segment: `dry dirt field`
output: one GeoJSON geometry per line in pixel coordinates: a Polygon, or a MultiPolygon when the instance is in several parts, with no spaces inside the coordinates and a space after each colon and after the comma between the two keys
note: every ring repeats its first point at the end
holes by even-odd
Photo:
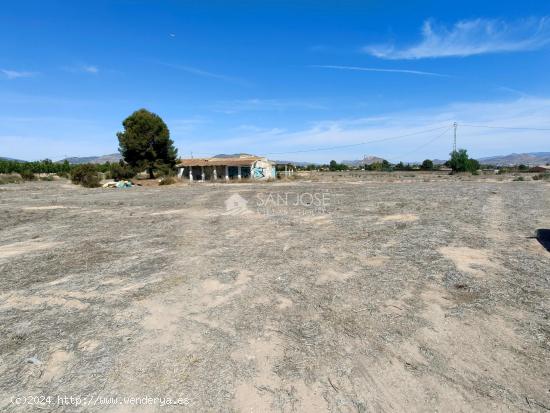
{"type": "Polygon", "coordinates": [[[325,174],[288,182],[243,184],[199,184],[125,189],[84,189],[63,181],[0,185],[0,412],[76,411],[325,412],[494,411],[550,411],[550,254],[532,237],[537,229],[550,227],[550,183],[542,181],[515,182],[491,178],[412,175],[325,174]],[[124,397],[181,399],[178,406],[161,406],[159,401],[137,406],[124,397]]]}

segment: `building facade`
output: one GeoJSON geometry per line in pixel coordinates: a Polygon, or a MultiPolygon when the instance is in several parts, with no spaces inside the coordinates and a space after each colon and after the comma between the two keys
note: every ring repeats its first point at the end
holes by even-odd
{"type": "Polygon", "coordinates": [[[264,180],[276,178],[275,164],[264,157],[245,155],[237,157],[199,158],[181,159],[176,166],[178,169],[178,177],[182,179],[187,179],[191,181],[206,181],[239,179],[247,179],[264,180]]]}

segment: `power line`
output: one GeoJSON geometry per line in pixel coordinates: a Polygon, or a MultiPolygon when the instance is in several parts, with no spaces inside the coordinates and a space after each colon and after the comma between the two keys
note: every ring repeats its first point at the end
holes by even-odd
{"type": "Polygon", "coordinates": [[[339,149],[354,147],[375,143],[386,141],[399,139],[407,137],[426,133],[443,129],[449,126],[443,126],[441,127],[433,128],[419,131],[407,134],[400,135],[384,138],[361,142],[353,144],[335,146],[301,150],[284,152],[273,152],[263,153],[266,155],[275,155],[290,154],[312,152],[339,149]]]}
{"type": "MultiPolygon", "coordinates": [[[[451,128],[447,126],[436,127],[406,134],[360,142],[358,143],[342,145],[331,146],[316,148],[282,152],[268,152],[263,155],[283,155],[304,153],[325,151],[349,148],[357,147],[370,144],[393,140],[397,140],[411,136],[418,135],[444,129],[445,131],[426,144],[427,145],[438,139],[446,133],[451,128]]],[[[458,126],[495,129],[520,130],[545,131],[550,131],[550,128],[515,127],[484,125],[454,122],[452,126],[454,129],[453,146],[453,150],[456,151],[456,135],[458,126]]],[[[200,153],[200,155],[216,155],[211,153],[200,153]]],[[[425,145],[420,145],[415,151],[425,146],[425,145]]]]}
{"type": "Polygon", "coordinates": [[[451,128],[451,127],[446,128],[444,131],[428,141],[417,147],[411,151],[408,152],[397,157],[393,157],[389,159],[402,161],[404,157],[405,157],[425,147],[443,137],[451,128]]]}
{"type": "Polygon", "coordinates": [[[460,123],[461,126],[474,127],[481,128],[502,129],[519,130],[523,130],[544,131],[550,131],[550,128],[543,128],[521,127],[514,127],[498,126],[482,125],[468,124],[464,123],[460,123]]]}

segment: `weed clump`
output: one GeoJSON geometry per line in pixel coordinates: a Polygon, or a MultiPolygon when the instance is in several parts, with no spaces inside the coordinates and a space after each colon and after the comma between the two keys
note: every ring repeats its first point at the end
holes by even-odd
{"type": "Polygon", "coordinates": [[[176,183],[176,179],[174,177],[170,176],[165,176],[159,180],[159,185],[171,185],[176,183]]]}
{"type": "Polygon", "coordinates": [[[0,185],[12,183],[17,183],[17,184],[22,182],[22,178],[19,175],[15,174],[5,174],[0,175],[0,185]]]}
{"type": "Polygon", "coordinates": [[[31,170],[27,169],[20,171],[20,174],[23,180],[27,181],[31,181],[36,179],[35,175],[34,174],[31,170]]]}

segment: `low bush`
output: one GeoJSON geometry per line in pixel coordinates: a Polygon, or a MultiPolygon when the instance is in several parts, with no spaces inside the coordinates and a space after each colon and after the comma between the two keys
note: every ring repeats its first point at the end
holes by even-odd
{"type": "Polygon", "coordinates": [[[108,177],[116,181],[123,180],[127,180],[133,178],[136,174],[135,170],[127,164],[122,164],[111,164],[108,173],[108,177]]]}
{"type": "Polygon", "coordinates": [[[0,185],[12,183],[21,183],[22,179],[19,175],[15,174],[0,174],[0,185]]]}
{"type": "Polygon", "coordinates": [[[159,180],[159,185],[169,185],[174,184],[176,183],[176,179],[173,177],[169,176],[165,176],[159,180]]]}
{"type": "Polygon", "coordinates": [[[158,165],[157,166],[157,176],[160,177],[171,177],[175,176],[176,173],[174,169],[168,165],[162,164],[158,165]]]}
{"type": "Polygon", "coordinates": [[[20,171],[20,174],[23,180],[28,181],[35,180],[36,178],[34,174],[31,170],[27,169],[20,171]]]}
{"type": "Polygon", "coordinates": [[[535,175],[531,178],[534,180],[550,180],[550,173],[543,173],[535,175]]]}
{"type": "Polygon", "coordinates": [[[72,170],[71,175],[71,180],[73,184],[79,184],[85,187],[90,188],[100,187],[100,181],[97,170],[95,166],[90,164],[84,164],[76,167],[72,170]]]}
{"type": "Polygon", "coordinates": [[[54,179],[53,175],[47,175],[45,176],[41,176],[39,179],[42,181],[54,181],[54,179]]]}
{"type": "Polygon", "coordinates": [[[514,177],[513,181],[525,181],[525,178],[523,176],[519,176],[515,178],[514,177]]]}

